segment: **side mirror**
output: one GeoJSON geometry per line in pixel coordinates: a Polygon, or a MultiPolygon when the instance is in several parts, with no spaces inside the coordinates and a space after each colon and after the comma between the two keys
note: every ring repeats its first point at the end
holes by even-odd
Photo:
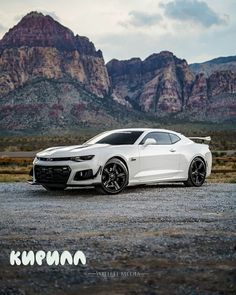
{"type": "Polygon", "coordinates": [[[153,138],[147,138],[144,143],[144,146],[152,145],[156,145],[157,143],[155,139],[153,138]]]}

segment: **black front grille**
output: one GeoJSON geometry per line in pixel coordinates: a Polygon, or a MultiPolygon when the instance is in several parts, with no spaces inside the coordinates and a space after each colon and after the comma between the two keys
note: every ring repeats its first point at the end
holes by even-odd
{"type": "Polygon", "coordinates": [[[43,183],[66,184],[69,178],[71,171],[70,167],[68,166],[47,166],[35,165],[34,169],[36,181],[40,183],[43,183]]]}

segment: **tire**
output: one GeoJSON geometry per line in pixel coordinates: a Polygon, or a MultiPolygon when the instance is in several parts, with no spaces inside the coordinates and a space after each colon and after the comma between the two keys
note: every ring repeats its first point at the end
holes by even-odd
{"type": "Polygon", "coordinates": [[[197,157],[192,160],[192,161],[189,168],[188,177],[187,181],[184,182],[185,186],[190,187],[198,187],[202,186],[205,180],[206,174],[206,165],[203,159],[199,157],[197,157]]]}
{"type": "Polygon", "coordinates": [[[48,191],[62,191],[67,187],[63,186],[59,186],[51,185],[53,186],[47,185],[41,185],[48,191]]]}
{"type": "Polygon", "coordinates": [[[101,184],[96,187],[96,188],[99,193],[106,194],[117,194],[121,192],[126,187],[128,183],[129,175],[128,170],[125,164],[120,160],[116,158],[112,158],[107,162],[103,168],[101,176],[101,184]]]}

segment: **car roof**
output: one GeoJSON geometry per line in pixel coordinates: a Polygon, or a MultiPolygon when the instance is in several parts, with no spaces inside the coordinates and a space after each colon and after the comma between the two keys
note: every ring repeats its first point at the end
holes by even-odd
{"type": "Polygon", "coordinates": [[[153,132],[165,132],[172,133],[183,136],[183,135],[175,131],[166,129],[149,128],[127,128],[123,129],[116,129],[109,131],[112,132],[116,132],[135,131],[146,132],[144,131],[153,132]]]}

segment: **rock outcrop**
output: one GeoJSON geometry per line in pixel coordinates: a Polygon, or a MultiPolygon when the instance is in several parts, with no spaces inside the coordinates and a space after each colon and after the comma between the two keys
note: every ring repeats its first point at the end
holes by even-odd
{"type": "Polygon", "coordinates": [[[191,72],[190,68],[186,61],[179,59],[170,52],[165,51],[158,54],[154,54],[150,56],[143,61],[137,57],[126,61],[112,60],[108,62],[107,67],[110,78],[113,91],[113,97],[122,104],[149,113],[153,114],[158,117],[173,115],[177,117],[184,118],[191,120],[200,120],[221,121],[235,119],[236,109],[236,83],[235,79],[236,73],[230,70],[213,72],[209,77],[204,73],[195,74],[191,72]],[[221,98],[220,112],[217,112],[217,107],[221,98]]]}
{"type": "Polygon", "coordinates": [[[209,96],[212,97],[223,93],[236,94],[236,72],[228,71],[222,71],[218,72],[214,72],[208,79],[208,86],[209,96]]]}
{"type": "Polygon", "coordinates": [[[183,107],[187,100],[190,94],[192,85],[194,80],[194,76],[189,69],[186,61],[179,59],[170,52],[164,51],[158,54],[153,54],[143,61],[137,58],[126,61],[111,60],[107,65],[108,72],[110,77],[114,94],[121,101],[125,104],[125,100],[135,107],[139,107],[142,111],[163,114],[168,113],[174,113],[182,111],[183,107]]]}
{"type": "Polygon", "coordinates": [[[205,108],[208,100],[208,92],[207,79],[204,74],[197,74],[196,77],[192,87],[191,95],[189,97],[187,101],[187,107],[191,109],[194,109],[205,108]]]}
{"type": "Polygon", "coordinates": [[[90,92],[97,96],[102,97],[108,94],[110,85],[102,53],[99,49],[97,52],[93,44],[88,38],[74,35],[72,31],[62,25],[50,17],[36,12],[32,12],[23,17],[18,24],[6,33],[0,42],[0,97],[7,94],[27,82],[36,78],[43,78],[56,79],[64,77],[70,78],[80,83],[90,92]]]}

